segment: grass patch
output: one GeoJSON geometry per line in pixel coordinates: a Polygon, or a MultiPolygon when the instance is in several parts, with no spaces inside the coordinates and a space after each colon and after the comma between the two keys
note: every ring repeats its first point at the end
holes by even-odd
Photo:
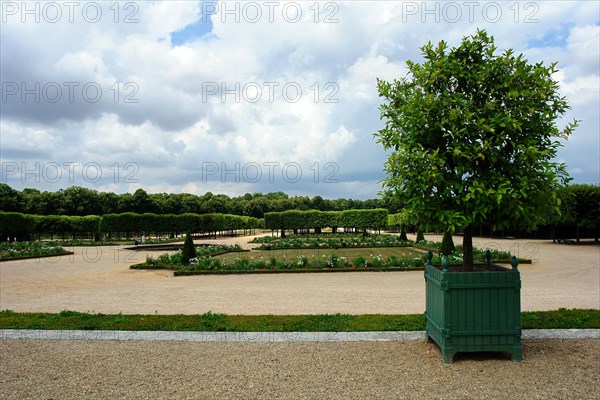
{"type": "Polygon", "coordinates": [[[562,308],[558,310],[542,312],[522,312],[521,319],[523,328],[528,329],[600,329],[600,310],[592,310],[566,309],[562,308]]]}
{"type": "MultiPolygon", "coordinates": [[[[199,315],[138,315],[118,314],[112,315],[83,313],[72,311],[63,311],[59,313],[18,313],[7,310],[0,312],[0,329],[82,330],[170,331],[253,332],[322,332],[371,331],[417,331],[425,329],[425,319],[423,314],[398,315],[382,315],[378,314],[366,315],[332,314],[324,315],[261,315],[255,316],[216,314],[211,312],[199,315]]],[[[522,329],[600,329],[600,310],[560,309],[553,311],[531,312],[522,312],[522,329]]]]}

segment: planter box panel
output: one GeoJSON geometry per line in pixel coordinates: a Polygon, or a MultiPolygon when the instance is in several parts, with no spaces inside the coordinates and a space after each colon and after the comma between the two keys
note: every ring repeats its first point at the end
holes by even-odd
{"type": "Polygon", "coordinates": [[[427,336],[441,346],[444,362],[451,362],[453,356],[456,352],[475,351],[502,351],[511,352],[515,360],[521,360],[520,293],[520,277],[517,269],[486,272],[457,272],[443,271],[428,264],[425,271],[426,287],[426,298],[427,336]]]}

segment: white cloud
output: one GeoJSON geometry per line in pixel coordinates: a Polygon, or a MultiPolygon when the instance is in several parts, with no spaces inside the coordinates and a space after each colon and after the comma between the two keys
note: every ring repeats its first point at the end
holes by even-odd
{"type": "Polygon", "coordinates": [[[116,163],[137,162],[139,183],[127,184],[102,181],[95,187],[121,191],[143,187],[150,191],[180,191],[236,194],[255,191],[286,191],[312,195],[322,193],[332,197],[375,197],[385,155],[371,135],[380,128],[376,77],[388,80],[405,76],[407,59],[420,61],[420,46],[443,39],[455,46],[463,36],[475,33],[476,27],[489,29],[500,49],[511,48],[524,53],[530,61],[559,62],[561,91],[568,97],[573,108],[569,115],[584,121],[561,153],[577,178],[588,182],[598,176],[597,134],[600,123],[597,115],[600,87],[598,3],[585,1],[519,2],[481,2],[472,10],[458,2],[460,16],[454,22],[447,2],[296,2],[278,3],[270,22],[267,7],[258,1],[263,16],[255,23],[247,20],[255,14],[241,12],[246,2],[229,2],[230,10],[238,6],[238,14],[212,14],[212,36],[191,38],[180,45],[172,45],[170,34],[198,21],[203,7],[200,2],[173,1],[169,2],[132,2],[133,8],[125,9],[121,2],[117,19],[109,1],[103,4],[103,19],[91,24],[79,17],[74,23],[21,23],[19,19],[10,19],[2,26],[2,82],[95,82],[104,90],[98,103],[82,101],[32,104],[15,96],[3,105],[3,119],[0,123],[3,161],[42,160],[96,162],[108,167],[116,163]],[[312,185],[310,179],[293,184],[280,180],[270,183],[203,181],[203,163],[228,163],[299,163],[307,177],[314,162],[338,164],[341,183],[333,185],[312,185]],[[293,23],[281,13],[294,4],[302,6],[302,19],[293,23]],[[492,7],[502,7],[498,20],[491,18],[492,7]],[[300,99],[292,98],[295,87],[302,89],[300,99]],[[139,21],[135,23],[122,23],[127,15],[139,21]],[[138,102],[124,102],[127,95],[138,102]],[[121,97],[113,98],[117,87],[121,97]]]}

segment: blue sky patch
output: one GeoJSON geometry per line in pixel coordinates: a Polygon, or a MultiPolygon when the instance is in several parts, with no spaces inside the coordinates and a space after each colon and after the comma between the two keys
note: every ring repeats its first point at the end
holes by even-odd
{"type": "Polygon", "coordinates": [[[197,21],[192,24],[188,25],[181,30],[171,33],[171,39],[174,46],[180,45],[190,41],[196,40],[209,33],[212,31],[213,25],[210,17],[208,18],[200,17],[197,21]]]}
{"type": "Polygon", "coordinates": [[[528,42],[528,47],[531,48],[562,47],[565,47],[567,43],[567,40],[571,31],[575,24],[566,24],[557,27],[547,32],[543,37],[539,38],[534,38],[528,42]]]}

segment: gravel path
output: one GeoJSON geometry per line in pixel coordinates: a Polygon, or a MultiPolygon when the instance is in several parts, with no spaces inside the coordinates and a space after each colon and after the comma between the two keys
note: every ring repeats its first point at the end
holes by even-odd
{"type": "Polygon", "coordinates": [[[439,349],[433,344],[421,342],[347,343],[230,343],[122,342],[27,341],[8,340],[0,342],[0,399],[47,399],[112,398],[135,399],[161,398],[226,399],[451,399],[590,399],[600,397],[600,340],[572,340],[524,341],[524,361],[520,363],[507,360],[502,354],[460,354],[451,365],[441,364],[439,349]]]}
{"type": "MultiPolygon", "coordinates": [[[[507,360],[504,355],[491,353],[458,354],[452,365],[443,365],[437,345],[421,341],[318,343],[239,343],[48,340],[0,340],[0,399],[45,399],[114,398],[133,399],[166,398],[212,399],[216,398],[365,399],[549,399],[588,399],[600,397],[600,339],[583,340],[523,340],[524,361],[520,363],[507,360]]],[[[166,271],[132,271],[128,266],[156,253],[134,253],[115,248],[75,248],[75,256],[0,263],[0,308],[18,311],[59,311],[65,309],[96,312],[153,313],[197,313],[206,311],[249,314],[358,313],[411,313],[424,311],[424,286],[422,272],[264,275],[258,276],[215,276],[175,278],[166,271]]],[[[521,257],[534,258],[534,264],[521,266],[523,286],[522,301],[524,310],[543,310],[560,308],[600,308],[600,247],[556,245],[540,241],[477,239],[479,246],[509,249],[521,257]]],[[[210,242],[233,243],[247,239],[233,238],[210,242]]]]}
{"type": "MultiPolygon", "coordinates": [[[[164,252],[133,252],[114,247],[73,248],[75,255],[44,259],[4,262],[0,263],[0,309],[19,311],[59,312],[65,309],[86,312],[184,314],[203,313],[208,311],[232,314],[303,314],[340,313],[360,314],[379,313],[391,314],[422,313],[425,308],[424,280],[422,271],[382,273],[377,272],[312,274],[244,275],[175,277],[168,271],[148,271],[130,270],[129,265],[144,261],[147,255],[158,255],[164,252]]],[[[522,277],[522,310],[551,310],[561,308],[600,308],[600,246],[574,246],[555,244],[545,241],[481,239],[475,238],[476,246],[506,249],[521,257],[534,258],[534,264],[520,266],[522,277]]],[[[247,243],[248,237],[207,240],[211,243],[247,243]]],[[[428,235],[427,239],[440,239],[428,235]]]]}

